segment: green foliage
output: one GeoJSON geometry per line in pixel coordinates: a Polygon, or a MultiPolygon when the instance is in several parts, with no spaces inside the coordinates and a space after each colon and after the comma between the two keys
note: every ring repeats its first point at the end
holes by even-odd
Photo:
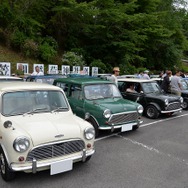
{"type": "Polygon", "coordinates": [[[26,37],[24,33],[17,29],[11,34],[10,38],[10,42],[13,47],[13,48],[17,49],[15,48],[20,48],[24,43],[24,42],[26,39],[26,37]]]}
{"type": "Polygon", "coordinates": [[[85,64],[85,62],[82,56],[83,55],[79,55],[74,52],[67,52],[63,54],[62,60],[62,64],[65,65],[75,66],[79,66],[83,67],[85,64]]]}
{"type": "Polygon", "coordinates": [[[40,43],[38,48],[39,50],[39,58],[40,56],[42,60],[48,63],[52,63],[53,61],[53,60],[57,54],[57,50],[58,46],[56,41],[51,37],[47,37],[40,43]]]}
{"type": "Polygon", "coordinates": [[[91,0],[87,1],[77,0],[59,0],[55,1],[47,0],[21,0],[17,1],[13,0],[0,0],[1,5],[0,10],[0,41],[10,41],[14,49],[20,49],[22,53],[29,57],[35,57],[47,63],[52,63],[58,51],[63,55],[62,63],[65,64],[83,66],[84,64],[98,66],[100,72],[109,72],[115,66],[121,66],[121,70],[127,74],[131,74],[136,71],[136,67],[146,67],[151,70],[161,70],[167,67],[170,69],[176,66],[180,66],[181,59],[188,57],[188,16],[187,11],[183,8],[176,8],[173,3],[185,5],[185,0],[118,0],[91,0]]]}
{"type": "Polygon", "coordinates": [[[24,42],[23,46],[22,47],[22,51],[26,57],[36,57],[34,58],[38,57],[39,53],[38,43],[36,42],[32,39],[26,39],[24,42]]]}
{"type": "Polygon", "coordinates": [[[99,67],[99,71],[98,69],[99,73],[111,73],[112,71],[112,67],[107,67],[106,64],[104,64],[100,59],[96,59],[92,61],[90,65],[90,67],[99,67]]]}

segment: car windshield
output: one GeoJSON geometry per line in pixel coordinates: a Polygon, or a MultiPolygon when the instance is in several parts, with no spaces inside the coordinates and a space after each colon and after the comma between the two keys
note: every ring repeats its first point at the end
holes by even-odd
{"type": "Polygon", "coordinates": [[[161,93],[161,90],[159,86],[156,82],[145,82],[147,83],[143,83],[142,86],[144,93],[148,94],[151,93],[161,93]]]}
{"type": "Polygon", "coordinates": [[[84,87],[84,90],[85,98],[91,100],[95,99],[108,98],[120,98],[122,97],[117,87],[113,84],[95,84],[91,85],[88,85],[84,87]]]}
{"type": "Polygon", "coordinates": [[[6,116],[19,115],[24,115],[37,113],[52,112],[63,111],[67,111],[68,109],[68,104],[64,95],[61,91],[58,91],[43,90],[39,91],[27,91],[9,92],[4,94],[2,98],[2,114],[6,116]]]}
{"type": "Polygon", "coordinates": [[[183,90],[188,90],[188,80],[181,80],[181,82],[183,90]]]}

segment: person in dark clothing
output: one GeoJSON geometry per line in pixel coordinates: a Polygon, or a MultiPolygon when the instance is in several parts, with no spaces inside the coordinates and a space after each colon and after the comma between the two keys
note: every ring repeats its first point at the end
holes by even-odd
{"type": "Polygon", "coordinates": [[[161,89],[163,89],[165,93],[170,93],[170,85],[172,74],[172,72],[170,71],[168,71],[166,76],[164,77],[161,85],[161,89]]]}

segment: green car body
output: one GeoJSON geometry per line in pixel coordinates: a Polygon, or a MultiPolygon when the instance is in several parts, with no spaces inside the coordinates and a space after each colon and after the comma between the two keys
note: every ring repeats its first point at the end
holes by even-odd
{"type": "Polygon", "coordinates": [[[54,85],[61,87],[64,91],[69,101],[71,107],[74,113],[78,116],[90,122],[94,127],[96,131],[96,135],[98,134],[98,130],[109,130],[113,131],[117,128],[121,128],[121,132],[137,129],[142,122],[141,118],[143,111],[143,107],[139,103],[133,102],[129,100],[123,99],[118,89],[114,83],[109,81],[95,78],[59,78],[54,81],[54,85]]]}

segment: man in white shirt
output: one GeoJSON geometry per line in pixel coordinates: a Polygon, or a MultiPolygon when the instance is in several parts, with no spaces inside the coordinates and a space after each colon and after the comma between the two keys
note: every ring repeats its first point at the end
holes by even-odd
{"type": "Polygon", "coordinates": [[[117,87],[118,85],[117,75],[118,77],[119,75],[120,69],[118,68],[120,67],[114,67],[113,69],[113,73],[110,78],[111,82],[112,80],[116,85],[117,87]]]}
{"type": "Polygon", "coordinates": [[[146,79],[149,80],[150,78],[148,74],[149,71],[147,70],[145,70],[143,75],[142,79],[146,79]]]}
{"type": "Polygon", "coordinates": [[[37,66],[36,65],[35,70],[31,75],[39,75],[37,76],[41,75],[43,75],[45,74],[41,71],[40,70],[39,66],[37,66]]]}

